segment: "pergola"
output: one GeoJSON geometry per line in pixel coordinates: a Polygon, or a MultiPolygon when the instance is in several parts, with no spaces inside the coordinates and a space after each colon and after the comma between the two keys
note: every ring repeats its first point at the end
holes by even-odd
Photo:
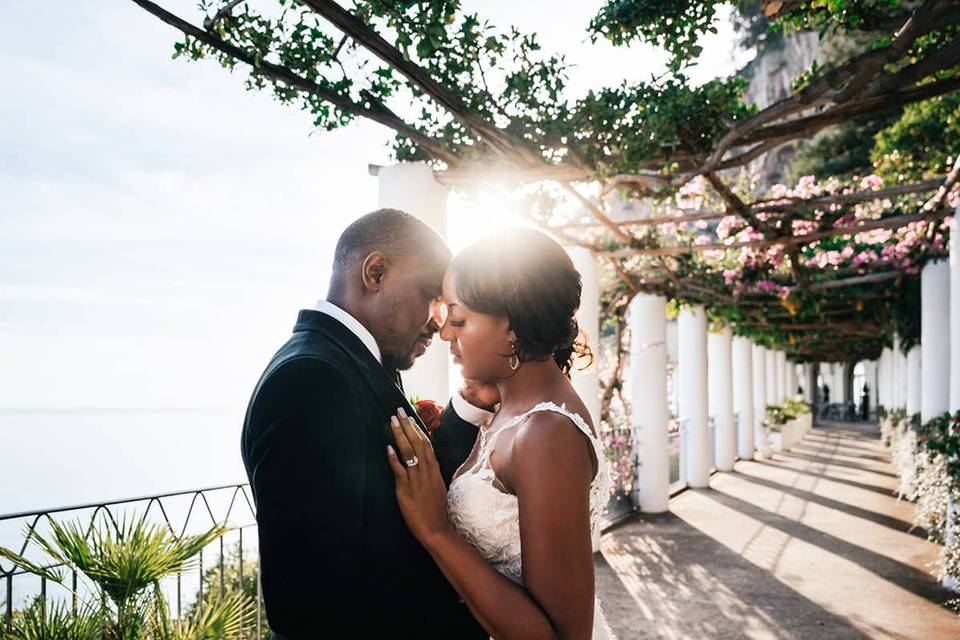
{"type": "MultiPolygon", "coordinates": [[[[796,386],[794,363],[878,361],[881,404],[918,410],[926,420],[960,403],[949,399],[949,379],[960,380],[960,349],[951,357],[950,340],[960,344],[960,312],[950,312],[950,287],[959,300],[960,259],[948,266],[948,218],[956,204],[960,157],[937,174],[885,184],[874,176],[802,183],[759,195],[750,188],[748,166],[787,142],[807,138],[828,127],[960,90],[960,2],[924,0],[872,12],[865,2],[839,12],[801,2],[762,2],[767,18],[808,28],[847,28],[861,4],[865,16],[854,27],[890,36],[836,64],[810,70],[790,95],[760,110],[741,102],[742,87],[734,77],[691,88],[679,79],[652,85],[604,89],[571,105],[556,99],[560,64],[555,58],[531,60],[536,48],[517,36],[492,35],[473,15],[458,19],[456,2],[403,5],[370,2],[351,11],[331,0],[302,0],[279,20],[256,14],[240,0],[208,2],[202,28],[148,0],[130,0],[183,34],[177,55],[249,68],[248,89],[269,89],[280,101],[298,105],[315,116],[318,126],[329,129],[362,117],[395,131],[398,160],[428,162],[435,182],[454,188],[493,180],[518,185],[542,184],[555,200],[564,198],[578,205],[578,213],[564,217],[551,209],[529,212],[536,222],[573,247],[589,280],[584,294],[598,297],[598,312],[584,323],[595,335],[611,322],[618,337],[629,328],[630,346],[618,339],[618,365],[601,386],[594,371],[585,389],[597,399],[596,418],[608,418],[609,400],[624,378],[623,354],[630,350],[631,385],[643,391],[644,403],[633,403],[631,420],[638,456],[634,501],[649,512],[666,510],[666,407],[664,331],[667,303],[679,304],[680,418],[687,439],[686,475],[689,486],[706,486],[711,459],[707,403],[717,420],[717,468],[730,469],[735,458],[768,452],[763,424],[767,406],[784,400],[796,386]],[[507,73],[506,90],[490,90],[483,65],[511,47],[519,51],[520,70],[507,73]],[[424,109],[414,121],[403,119],[387,102],[403,86],[424,109]],[[611,204],[626,200],[644,203],[645,215],[629,218],[613,215],[611,204]],[[346,54],[366,56],[358,70],[343,67],[346,54]]],[[[716,2],[703,3],[707,23],[688,17],[689,3],[611,2],[591,25],[594,35],[620,43],[661,37],[669,50],[694,56],[691,38],[708,29],[716,2]],[[683,34],[656,32],[654,16],[664,14],[683,34]]]]}
{"type": "MultiPolygon", "coordinates": [[[[502,126],[449,85],[429,63],[419,63],[360,16],[329,0],[303,0],[303,8],[343,33],[332,57],[348,46],[361,49],[400,74],[414,91],[431,99],[471,140],[468,146],[406,123],[368,90],[357,101],[325,80],[322,56],[299,64],[293,55],[283,64],[269,59],[277,44],[258,42],[254,27],[261,18],[239,8],[240,1],[213,3],[201,29],[148,0],[132,1],[188,36],[181,49],[194,57],[215,56],[226,64],[250,64],[251,82],[272,83],[274,88],[332,104],[344,112],[384,124],[405,137],[436,165],[436,178],[448,186],[493,179],[524,183],[549,181],[581,204],[591,219],[556,224],[541,218],[543,226],[569,243],[593,250],[618,276],[604,291],[604,314],[621,314],[632,296],[641,291],[705,306],[717,316],[799,361],[841,361],[876,358],[893,333],[897,306],[918,266],[946,254],[945,238],[937,224],[948,214],[947,195],[957,179],[957,164],[947,176],[881,188],[835,185],[816,195],[753,199],[735,186],[738,170],[790,140],[809,137],[824,128],[857,117],[951,92],[960,88],[960,74],[943,74],[960,60],[960,38],[951,38],[921,58],[910,49],[931,33],[960,22],[959,3],[928,0],[904,17],[883,26],[895,35],[886,43],[812,76],[802,89],[758,112],[734,111],[734,122],[721,122],[725,114],[705,111],[687,140],[664,144],[637,160],[624,158],[636,132],[618,133],[618,126],[644,113],[622,114],[619,121],[587,123],[576,135],[594,135],[610,152],[602,154],[589,145],[554,140],[550,135],[517,126],[502,126]],[[817,259],[839,239],[847,240],[870,231],[906,229],[911,224],[921,234],[907,261],[879,255],[884,242],[872,242],[878,259],[853,265],[821,264],[817,259]],[[613,220],[606,210],[606,195],[616,192],[631,198],[663,198],[697,178],[709,185],[717,205],[696,210],[664,206],[662,213],[637,220],[613,220]],[[689,224],[721,223],[730,234],[676,232],[689,224]],[[734,277],[725,263],[739,259],[752,264],[734,277]],[[765,273],[751,266],[760,261],[785,266],[765,273]],[[588,198],[582,191],[589,184],[599,185],[600,197],[588,198]]],[[[765,2],[764,11],[771,19],[788,17],[804,3],[765,2]]],[[[285,46],[301,45],[322,48],[319,41],[263,31],[285,46]]]]}

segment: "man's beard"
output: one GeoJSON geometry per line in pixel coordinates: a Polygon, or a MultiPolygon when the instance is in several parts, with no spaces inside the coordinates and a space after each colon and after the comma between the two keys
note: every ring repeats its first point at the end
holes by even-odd
{"type": "Polygon", "coordinates": [[[405,371],[411,369],[415,360],[411,353],[404,356],[398,356],[394,354],[383,354],[383,366],[389,371],[405,371]]]}

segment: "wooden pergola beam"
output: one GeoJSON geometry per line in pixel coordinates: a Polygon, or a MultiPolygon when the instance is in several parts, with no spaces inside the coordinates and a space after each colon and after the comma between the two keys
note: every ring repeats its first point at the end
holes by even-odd
{"type": "Polygon", "coordinates": [[[848,205],[875,200],[934,191],[941,186],[946,176],[904,185],[898,185],[876,190],[821,196],[806,199],[796,198],[789,198],[787,202],[765,200],[753,203],[752,208],[754,212],[780,212],[809,210],[821,208],[831,205],[848,205]]]}
{"type": "Polygon", "coordinates": [[[606,253],[618,257],[641,256],[671,256],[702,252],[744,248],[761,248],[775,246],[804,245],[827,238],[842,235],[852,235],[870,230],[898,228],[917,221],[938,221],[950,214],[946,210],[929,210],[916,213],[890,217],[860,223],[856,225],[835,228],[799,236],[784,236],[779,238],[727,243],[716,243],[667,247],[618,249],[606,253]]]}
{"type": "MultiPolygon", "coordinates": [[[[619,221],[613,220],[614,224],[620,227],[645,226],[651,226],[665,224],[682,224],[690,222],[719,220],[730,214],[709,210],[702,210],[692,213],[684,213],[674,216],[659,216],[647,218],[637,218],[619,221]]],[[[548,227],[549,230],[559,229],[564,230],[593,229],[606,226],[599,222],[585,222],[583,223],[567,223],[548,227]]]]}

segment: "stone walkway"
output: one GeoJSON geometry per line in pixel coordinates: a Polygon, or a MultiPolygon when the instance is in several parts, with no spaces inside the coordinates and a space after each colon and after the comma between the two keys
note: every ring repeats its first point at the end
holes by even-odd
{"type": "Polygon", "coordinates": [[[939,639],[960,638],[960,618],[941,605],[951,597],[930,573],[940,547],[925,540],[923,531],[910,531],[914,505],[894,498],[897,479],[875,425],[820,424],[787,454],[776,453],[771,460],[737,462],[734,472],[714,474],[709,489],[684,491],[671,501],[669,513],[657,516],[640,515],[612,529],[603,537],[602,556],[597,556],[597,588],[608,619],[620,639],[645,638],[894,638],[939,639]]]}

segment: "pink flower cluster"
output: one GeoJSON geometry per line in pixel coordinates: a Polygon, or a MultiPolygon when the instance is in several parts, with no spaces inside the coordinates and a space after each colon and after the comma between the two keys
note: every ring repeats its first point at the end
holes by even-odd
{"type": "Polygon", "coordinates": [[[782,299],[786,299],[790,293],[790,287],[782,286],[771,280],[764,279],[756,282],[755,289],[761,293],[773,294],[776,295],[782,299]]]}
{"type": "Polygon", "coordinates": [[[729,237],[732,231],[742,223],[737,216],[727,215],[722,218],[718,224],[716,231],[717,238],[720,240],[724,240],[729,237]]]}
{"type": "Polygon", "coordinates": [[[817,230],[817,226],[816,222],[809,220],[797,219],[792,222],[792,232],[794,236],[802,236],[810,234],[817,230]]]}
{"type": "MultiPolygon", "coordinates": [[[[897,266],[911,272],[918,271],[919,250],[925,247],[931,232],[927,222],[915,222],[896,230],[875,229],[809,243],[800,255],[806,267],[832,272],[844,269],[863,273],[880,266],[897,266]]],[[[753,293],[788,297],[791,289],[776,283],[781,277],[790,278],[790,260],[781,245],[702,251],[695,254],[703,266],[736,294],[753,293]]],[[[765,236],[736,215],[725,215],[718,222],[713,233],[705,220],[657,225],[656,233],[675,242],[687,242],[700,247],[715,243],[730,245],[763,241],[765,236]]],[[[849,227],[896,213],[890,198],[847,205],[825,205],[789,222],[792,234],[799,237],[813,234],[826,227],[849,227]]],[[[837,194],[881,190],[885,184],[878,175],[868,175],[843,185],[834,177],[819,183],[811,176],[803,176],[793,188],[777,185],[770,189],[768,203],[787,202],[837,194]]],[[[682,186],[673,202],[666,204],[667,213],[660,215],[683,214],[673,207],[700,208],[707,204],[708,185],[701,177],[682,186]]],[[[938,224],[931,241],[934,248],[943,249],[950,217],[938,224]]],[[[759,217],[776,226],[781,225],[778,213],[769,213],[759,217]]],[[[947,197],[952,207],[960,203],[960,189],[954,189],[947,197]]],[[[905,202],[907,211],[914,209],[909,198],[905,202]]]]}
{"type": "Polygon", "coordinates": [[[861,244],[880,244],[885,243],[893,237],[893,231],[889,229],[876,229],[859,233],[854,236],[854,242],[861,244]]]}
{"type": "Polygon", "coordinates": [[[681,187],[678,191],[675,199],[677,206],[683,209],[699,209],[703,207],[706,201],[706,193],[707,181],[701,176],[697,176],[681,187]]]}

